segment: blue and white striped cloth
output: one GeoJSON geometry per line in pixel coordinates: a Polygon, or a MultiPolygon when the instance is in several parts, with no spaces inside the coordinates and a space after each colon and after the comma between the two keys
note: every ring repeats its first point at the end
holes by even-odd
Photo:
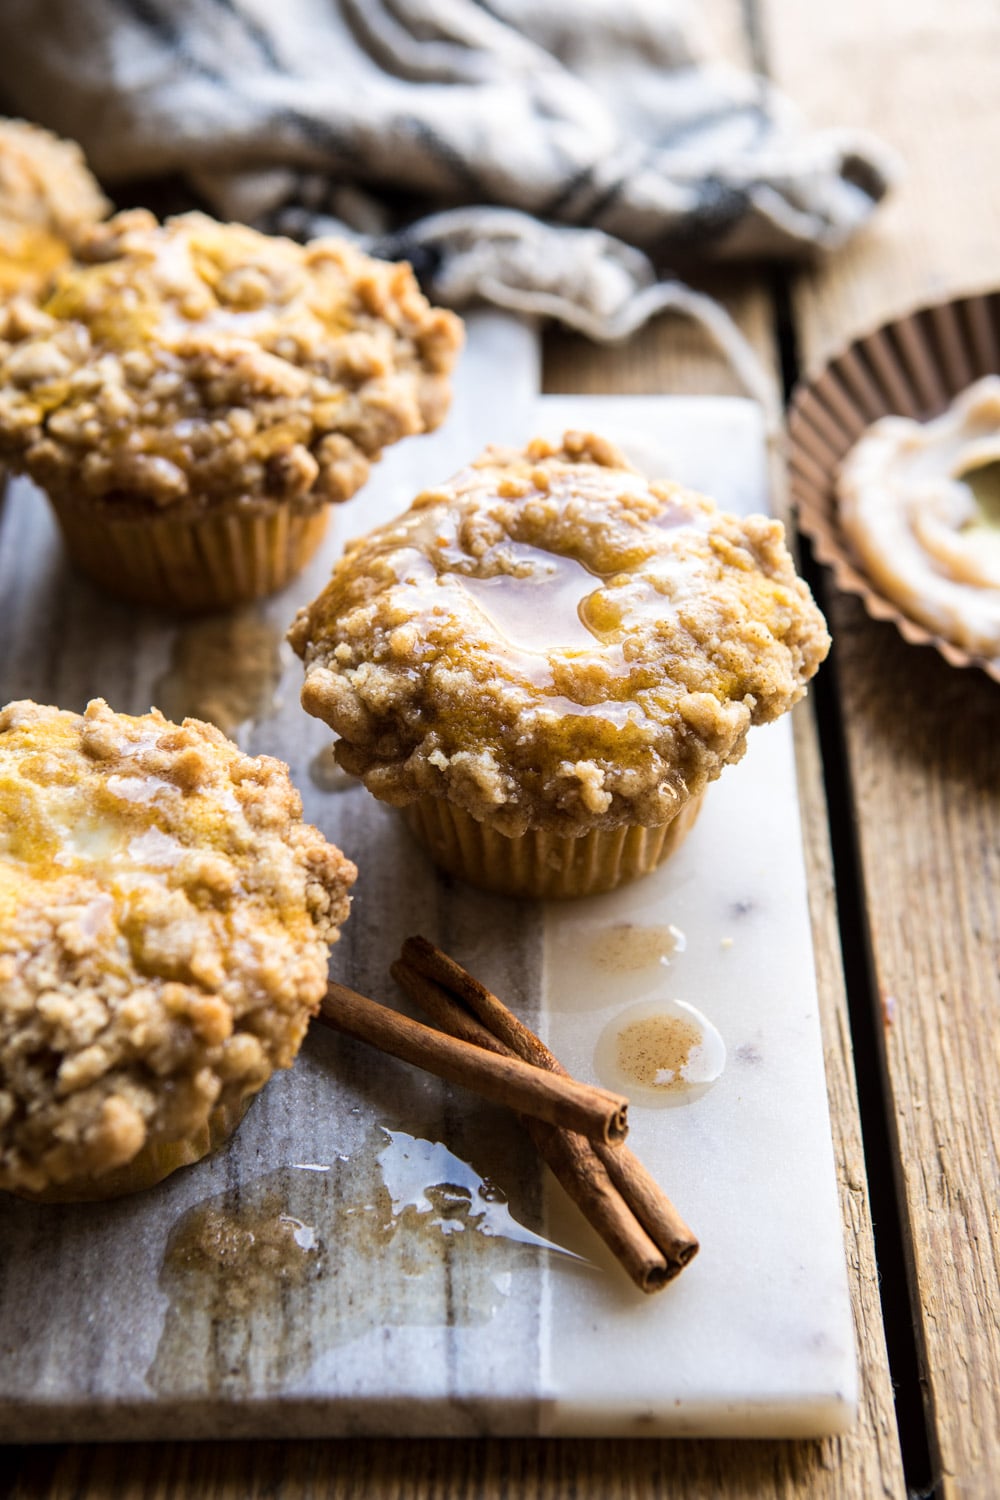
{"type": "Polygon", "coordinates": [[[596,338],[624,337],[660,307],[679,305],[712,321],[711,305],[660,275],[663,266],[691,259],[794,255],[840,244],[865,221],[893,178],[892,158],[877,142],[854,131],[808,131],[793,106],[759,77],[705,61],[696,39],[697,11],[678,0],[141,0],[4,0],[0,8],[0,106],[78,140],[104,184],[128,202],[128,180],[179,174],[211,212],[300,236],[349,229],[373,252],[412,260],[433,297],[459,306],[477,298],[556,317],[596,338]]]}

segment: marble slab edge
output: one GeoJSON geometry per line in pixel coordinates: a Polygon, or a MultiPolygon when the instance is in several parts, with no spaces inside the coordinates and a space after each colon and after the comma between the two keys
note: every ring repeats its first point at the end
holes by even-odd
{"type": "MultiPolygon", "coordinates": [[[[596,1432],[592,1412],[557,1410],[554,1403],[528,1401],[502,1404],[462,1397],[433,1403],[402,1400],[381,1401],[268,1397],[213,1404],[202,1399],[180,1402],[120,1402],[79,1405],[7,1402],[0,1416],[0,1443],[173,1441],[247,1439],[315,1439],[353,1437],[565,1437],[592,1438],[596,1432]]],[[[604,1438],[666,1438],[675,1437],[811,1439],[848,1432],[855,1419],[855,1404],[847,1398],[819,1400],[805,1411],[799,1402],[755,1404],[740,1400],[724,1410],[716,1402],[698,1403],[661,1413],[643,1412],[610,1424],[604,1412],[599,1431],[604,1438]]]]}

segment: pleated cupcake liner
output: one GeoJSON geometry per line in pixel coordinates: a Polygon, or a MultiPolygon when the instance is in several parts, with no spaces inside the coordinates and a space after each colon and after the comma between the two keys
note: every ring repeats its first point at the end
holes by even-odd
{"type": "Polygon", "coordinates": [[[327,528],[330,506],[298,509],[279,503],[238,510],[230,508],[191,517],[164,515],[117,516],[65,497],[49,496],[70,558],[81,570],[108,591],[125,600],[187,613],[229,608],[270,595],[288,584],[315,554],[327,528]]]}
{"type": "Polygon", "coordinates": [[[410,829],[440,867],[482,889],[510,896],[543,899],[574,899],[603,893],[652,872],[678,848],[696,821],[703,797],[691,798],[669,823],[649,828],[631,824],[571,837],[534,829],[514,838],[501,833],[445,800],[426,797],[401,809],[410,829]]]}
{"type": "Polygon", "coordinates": [[[872,582],[839,522],[836,488],[838,471],[845,456],[872,423],[892,414],[924,422],[943,413],[964,389],[986,375],[1000,373],[1000,292],[985,292],[922,307],[855,340],[793,393],[788,422],[790,494],[802,530],[811,538],[817,558],[832,569],[838,587],[860,598],[871,618],[892,622],[909,643],[934,647],[953,667],[976,667],[1000,682],[1000,659],[971,654],[908,615],[872,582]]]}
{"type": "Polygon", "coordinates": [[[202,1127],[179,1140],[148,1142],[129,1163],[93,1178],[50,1187],[37,1194],[25,1192],[17,1194],[36,1202],[74,1202],[105,1201],[151,1188],[179,1169],[194,1164],[221,1147],[236,1131],[257,1094],[252,1092],[235,1103],[214,1109],[202,1127]]]}

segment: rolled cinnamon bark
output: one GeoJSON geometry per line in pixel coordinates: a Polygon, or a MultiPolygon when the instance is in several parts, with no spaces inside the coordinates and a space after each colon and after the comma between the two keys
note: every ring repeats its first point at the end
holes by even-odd
{"type": "Polygon", "coordinates": [[[511,1056],[510,1049],[487,1029],[485,1025],[469,1012],[457,998],[438,982],[421,973],[402,957],[390,966],[390,974],[407,996],[441,1029],[456,1038],[496,1054],[511,1056]]]}
{"type": "Polygon", "coordinates": [[[647,1295],[660,1290],[682,1269],[681,1265],[670,1262],[640,1224],[589,1141],[583,1137],[538,1120],[524,1118],[524,1123],[536,1149],[567,1193],[605,1242],[635,1284],[647,1295]]]}
{"type": "MultiPolygon", "coordinates": [[[[650,1174],[625,1146],[604,1151],[579,1135],[521,1117],[537,1151],[636,1284],[646,1293],[657,1291],[680,1272],[697,1251],[699,1244],[650,1174]],[[625,1170],[618,1174],[611,1169],[623,1157],[625,1170]],[[648,1229],[651,1222],[659,1232],[659,1237],[648,1229]]],[[[495,1053],[512,1055],[507,1044],[499,1039],[444,986],[403,960],[393,963],[391,973],[407,995],[443,1029],[465,1041],[495,1053]]],[[[539,1038],[534,1038],[538,1048],[547,1053],[539,1038]]],[[[465,974],[450,958],[447,963],[465,974]]],[[[494,1005],[506,1010],[495,996],[494,1005]]]]}
{"type": "Polygon", "coordinates": [[[320,1019],[332,1028],[360,1040],[528,1116],[577,1133],[611,1147],[627,1134],[627,1100],[622,1096],[532,1067],[516,1056],[492,1052],[434,1030],[332,981],[321,1004],[320,1019]]]}
{"type": "MultiPolygon", "coordinates": [[[[512,1056],[518,1056],[539,1068],[568,1078],[566,1070],[537,1036],[507,1008],[497,996],[447,954],[421,936],[407,938],[402,951],[403,965],[453,995],[458,1003],[456,1009],[474,1017],[480,1032],[456,1033],[483,1044],[481,1031],[500,1041],[512,1056]]],[[[649,1237],[662,1253],[671,1275],[677,1275],[699,1250],[698,1241],[667,1195],[635,1155],[626,1148],[610,1151],[595,1142],[593,1149],[615,1187],[649,1237]]]]}
{"type": "Polygon", "coordinates": [[[497,996],[453,959],[422,936],[413,936],[404,941],[401,956],[404,962],[450,991],[478,1020],[514,1054],[542,1069],[566,1075],[566,1071],[541,1040],[510,1011],[497,996]]]}

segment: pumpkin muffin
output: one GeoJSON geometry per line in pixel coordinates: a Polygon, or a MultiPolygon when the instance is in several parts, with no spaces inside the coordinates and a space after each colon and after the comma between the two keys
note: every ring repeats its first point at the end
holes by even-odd
{"type": "Polygon", "coordinates": [[[331,503],[347,500],[366,481],[370,465],[391,442],[437,427],[448,409],[449,374],[461,343],[460,320],[427,304],[408,266],[377,262],[342,241],[320,239],[305,246],[191,213],[159,224],[148,212],[136,209],[94,228],[77,250],[82,264],[65,269],[40,309],[18,301],[0,316],[0,458],[32,477],[49,495],[71,555],[96,580],[125,597],[187,610],[223,607],[270,593],[292,578],[319,544],[331,503]]]}
{"type": "Polygon", "coordinates": [[[24,120],[0,119],[0,297],[17,293],[35,297],[45,289],[56,271],[70,259],[74,247],[83,233],[108,213],[111,206],[87,167],[80,147],[24,120]]]}
{"type": "Polygon", "coordinates": [[[306,665],[303,706],[335,729],[337,761],[379,798],[404,809],[411,826],[443,867],[487,888],[521,896],[579,896],[606,890],[656,867],[693,824],[705,786],[742,755],[749,726],[774,720],[798,699],[830,647],[824,621],[792,564],[777,520],[723,515],[711,501],[666,481],[646,482],[608,442],[570,431],[559,446],[536,440],[522,452],[491,449],[448,483],[420,495],[404,515],[349,545],[324,593],[298,616],[289,637],[306,665]]]}
{"type": "Polygon", "coordinates": [[[301,802],[281,761],[245,756],[213,726],[189,719],[176,726],[156,711],[128,718],[95,699],[82,716],[23,700],[0,710],[0,1189],[42,1199],[106,1198],[147,1186],[209,1152],[229,1134],[274,1069],[290,1066],[326,987],[328,949],[348,915],[355,866],[301,819],[301,802]]]}

